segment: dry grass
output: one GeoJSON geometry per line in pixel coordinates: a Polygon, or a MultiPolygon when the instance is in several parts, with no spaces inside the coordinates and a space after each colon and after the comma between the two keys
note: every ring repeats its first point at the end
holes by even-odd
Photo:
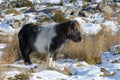
{"type": "Polygon", "coordinates": [[[18,11],[13,9],[10,9],[6,11],[6,14],[12,14],[18,15],[22,14],[18,11]]]}
{"type": "Polygon", "coordinates": [[[83,37],[83,41],[79,43],[75,43],[71,41],[70,42],[70,43],[65,46],[64,50],[66,53],[65,52],[65,57],[74,58],[72,59],[78,58],[80,60],[84,60],[88,63],[90,64],[101,63],[101,54],[103,50],[103,36],[97,36],[89,37],[85,35],[83,37]]]}
{"type": "Polygon", "coordinates": [[[83,41],[79,43],[75,43],[71,41],[66,45],[65,46],[60,53],[63,53],[66,59],[67,58],[71,58],[76,59],[76,58],[80,60],[85,60],[87,63],[92,64],[101,63],[101,53],[105,51],[109,51],[110,50],[110,46],[112,45],[119,44],[120,42],[120,33],[115,34],[117,35],[112,35],[111,30],[107,30],[109,31],[107,33],[105,28],[102,29],[104,30],[102,30],[96,35],[89,36],[85,35],[83,35],[83,41]]]}
{"type": "Polygon", "coordinates": [[[9,77],[8,80],[29,80],[30,74],[28,73],[23,73],[15,75],[15,77],[9,77]]]}
{"type": "MultiPolygon", "coordinates": [[[[13,40],[12,36],[0,34],[0,43],[11,43],[13,40]]],[[[0,32],[2,32],[1,30],[0,32]]]]}
{"type": "Polygon", "coordinates": [[[7,43],[6,41],[7,45],[7,46],[4,50],[4,55],[2,57],[2,62],[0,63],[13,63],[16,59],[16,58],[20,56],[18,56],[20,53],[18,45],[18,38],[16,33],[12,38],[12,40],[10,42],[9,39],[7,43]]]}
{"type": "Polygon", "coordinates": [[[104,18],[107,20],[112,20],[112,14],[105,12],[104,14],[104,18]]]}
{"type": "Polygon", "coordinates": [[[114,35],[111,37],[112,45],[115,45],[120,44],[120,31],[115,35],[114,35]]]}
{"type": "Polygon", "coordinates": [[[5,76],[3,73],[4,70],[5,72],[5,68],[4,67],[0,67],[0,80],[4,80],[5,76]]]}

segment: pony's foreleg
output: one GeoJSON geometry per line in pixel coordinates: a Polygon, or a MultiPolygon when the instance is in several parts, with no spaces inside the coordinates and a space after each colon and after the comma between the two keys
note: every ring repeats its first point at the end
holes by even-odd
{"type": "Polygon", "coordinates": [[[56,68],[56,61],[55,63],[56,59],[56,54],[53,54],[49,53],[47,59],[47,67],[52,68],[56,68]]]}

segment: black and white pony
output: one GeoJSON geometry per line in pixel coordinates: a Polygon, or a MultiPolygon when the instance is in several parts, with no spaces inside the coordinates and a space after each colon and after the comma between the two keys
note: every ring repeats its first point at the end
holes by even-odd
{"type": "Polygon", "coordinates": [[[58,24],[52,25],[54,26],[41,27],[37,25],[30,23],[23,26],[18,35],[19,40],[19,44],[20,50],[22,54],[22,56],[24,60],[25,64],[29,65],[32,64],[31,59],[30,61],[30,57],[29,57],[31,52],[35,51],[39,53],[46,53],[48,54],[47,63],[48,67],[55,67],[55,62],[58,50],[62,47],[62,45],[66,43],[67,40],[71,40],[75,42],[80,42],[82,39],[80,30],[80,26],[78,22],[76,20],[72,20],[70,21],[58,24]]]}

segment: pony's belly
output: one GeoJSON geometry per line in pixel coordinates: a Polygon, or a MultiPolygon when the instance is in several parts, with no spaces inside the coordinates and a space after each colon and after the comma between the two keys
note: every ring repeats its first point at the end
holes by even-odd
{"type": "Polygon", "coordinates": [[[47,39],[43,37],[38,37],[34,45],[37,51],[37,52],[42,53],[48,53],[48,47],[49,45],[47,39]]]}
{"type": "Polygon", "coordinates": [[[48,53],[48,48],[47,43],[41,42],[39,44],[37,41],[35,45],[37,52],[42,53],[48,53]]]}

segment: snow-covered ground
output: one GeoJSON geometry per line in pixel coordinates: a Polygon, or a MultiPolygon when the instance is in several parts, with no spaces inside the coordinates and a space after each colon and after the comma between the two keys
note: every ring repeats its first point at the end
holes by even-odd
{"type": "MultiPolygon", "coordinates": [[[[63,60],[61,59],[57,61],[57,67],[58,65],[60,70],[64,70],[65,66],[66,67],[71,70],[71,75],[67,75],[55,70],[44,70],[31,73],[31,75],[29,79],[30,80],[120,80],[120,63],[110,63],[116,59],[120,59],[120,54],[116,55],[114,55],[110,52],[104,52],[102,56],[102,62],[101,64],[91,65],[87,64],[85,61],[77,61],[70,59],[65,59],[63,60]],[[101,72],[101,68],[103,68],[107,70],[110,74],[109,76],[104,76],[104,72],[101,72]],[[115,73],[114,74],[114,75],[111,74],[115,73]]],[[[4,72],[7,76],[8,77],[14,77],[14,75],[22,73],[20,71],[14,70],[15,71],[10,71],[4,72]]],[[[29,69],[29,67],[24,65],[16,64],[7,64],[11,67],[16,67],[25,69],[29,69]]],[[[39,65],[40,67],[40,64],[39,65]]]]}

